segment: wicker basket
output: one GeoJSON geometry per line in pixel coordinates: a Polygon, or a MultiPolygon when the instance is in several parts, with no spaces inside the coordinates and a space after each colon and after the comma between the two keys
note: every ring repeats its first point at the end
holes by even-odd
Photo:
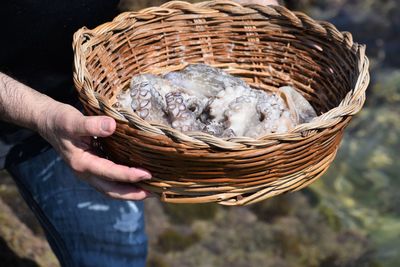
{"type": "Polygon", "coordinates": [[[213,1],[194,4],[177,1],[135,12],[123,13],[110,22],[91,30],[83,28],[74,34],[75,67],[74,80],[81,101],[87,113],[93,115],[105,114],[117,119],[117,129],[114,135],[99,141],[109,158],[119,163],[142,167],[151,171],[153,180],[140,183],[143,188],[155,192],[166,202],[185,203],[217,202],[226,205],[242,205],[256,202],[285,192],[298,190],[312,183],[326,171],[335,156],[345,128],[352,118],[362,107],[365,100],[365,91],[369,82],[368,63],[364,46],[354,43],[350,33],[338,31],[331,23],[314,20],[302,13],[292,12],[281,6],[240,5],[230,1],[213,1]],[[283,85],[291,85],[298,89],[316,110],[319,116],[311,122],[299,125],[288,133],[267,135],[259,139],[241,138],[221,139],[202,132],[181,133],[165,125],[150,124],[131,112],[113,108],[118,92],[127,87],[132,76],[139,73],[151,73],[158,74],[183,68],[189,63],[208,63],[240,77],[255,88],[272,91],[283,85]]]}

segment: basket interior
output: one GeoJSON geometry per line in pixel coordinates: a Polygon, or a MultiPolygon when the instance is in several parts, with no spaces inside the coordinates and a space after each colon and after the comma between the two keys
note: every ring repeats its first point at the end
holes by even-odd
{"type": "Polygon", "coordinates": [[[133,19],[131,26],[119,31],[106,32],[97,38],[105,40],[94,45],[86,56],[86,66],[93,82],[93,88],[113,104],[116,94],[128,84],[132,76],[139,73],[161,73],[182,68],[188,63],[205,63],[225,69],[230,73],[242,78],[255,88],[272,91],[281,86],[291,85],[298,89],[313,106],[319,115],[336,106],[354,86],[358,77],[357,58],[352,49],[334,38],[330,38],[291,24],[286,20],[277,18],[269,18],[259,15],[255,16],[243,15],[228,16],[227,14],[194,14],[178,11],[167,16],[151,20],[133,19]]]}

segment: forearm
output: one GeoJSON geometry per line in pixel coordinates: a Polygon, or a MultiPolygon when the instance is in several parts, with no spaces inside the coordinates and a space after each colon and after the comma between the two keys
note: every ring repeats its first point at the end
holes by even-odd
{"type": "Polygon", "coordinates": [[[39,126],[45,123],[46,115],[60,103],[45,95],[38,92],[6,75],[0,72],[0,120],[6,121],[11,123],[37,131],[39,126]]]}

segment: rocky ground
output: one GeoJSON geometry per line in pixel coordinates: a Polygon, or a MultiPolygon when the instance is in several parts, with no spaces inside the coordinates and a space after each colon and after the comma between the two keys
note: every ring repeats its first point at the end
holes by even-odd
{"type": "Polygon", "coordinates": [[[4,172],[0,172],[0,258],[1,266],[8,267],[8,266],[23,267],[56,267],[60,265],[50,249],[48,244],[44,238],[42,229],[37,221],[19,194],[11,178],[4,172]]]}
{"type": "MultiPolygon", "coordinates": [[[[332,21],[339,29],[352,32],[355,40],[368,45],[367,53],[371,60],[372,81],[367,93],[367,101],[361,113],[355,117],[347,130],[337,157],[327,174],[309,188],[296,193],[280,196],[249,207],[228,208],[212,204],[202,205],[170,205],[159,203],[156,199],[146,200],[147,229],[150,243],[149,266],[155,267],[228,266],[234,267],[257,266],[308,266],[335,267],[344,266],[397,267],[400,263],[400,196],[398,192],[400,185],[398,162],[400,158],[400,59],[397,55],[400,47],[400,4],[398,0],[373,1],[349,0],[324,1],[320,0],[286,1],[292,9],[305,11],[313,17],[332,21]]],[[[58,266],[43,238],[43,233],[38,224],[19,196],[10,178],[4,172],[0,174],[0,258],[1,266],[58,266]]],[[[124,8],[135,8],[150,5],[148,0],[136,1],[125,1],[124,8]]],[[[162,1],[153,1],[151,5],[158,4],[162,1]]]]}

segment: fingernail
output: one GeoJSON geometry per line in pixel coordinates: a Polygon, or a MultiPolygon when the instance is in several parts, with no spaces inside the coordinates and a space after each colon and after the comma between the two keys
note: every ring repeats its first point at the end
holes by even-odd
{"type": "Polygon", "coordinates": [[[143,179],[151,179],[152,177],[152,175],[148,172],[144,170],[140,169],[136,169],[137,173],[136,171],[136,174],[143,179]]]}
{"type": "Polygon", "coordinates": [[[145,190],[146,192],[146,197],[149,198],[158,198],[158,195],[152,192],[145,190]]]}
{"type": "Polygon", "coordinates": [[[142,177],[141,175],[142,179],[151,179],[152,178],[151,174],[147,173],[145,173],[142,177]]]}
{"type": "Polygon", "coordinates": [[[101,125],[101,129],[106,132],[112,131],[111,130],[111,125],[112,127],[110,120],[104,119],[103,121],[102,119],[101,125]]]}

